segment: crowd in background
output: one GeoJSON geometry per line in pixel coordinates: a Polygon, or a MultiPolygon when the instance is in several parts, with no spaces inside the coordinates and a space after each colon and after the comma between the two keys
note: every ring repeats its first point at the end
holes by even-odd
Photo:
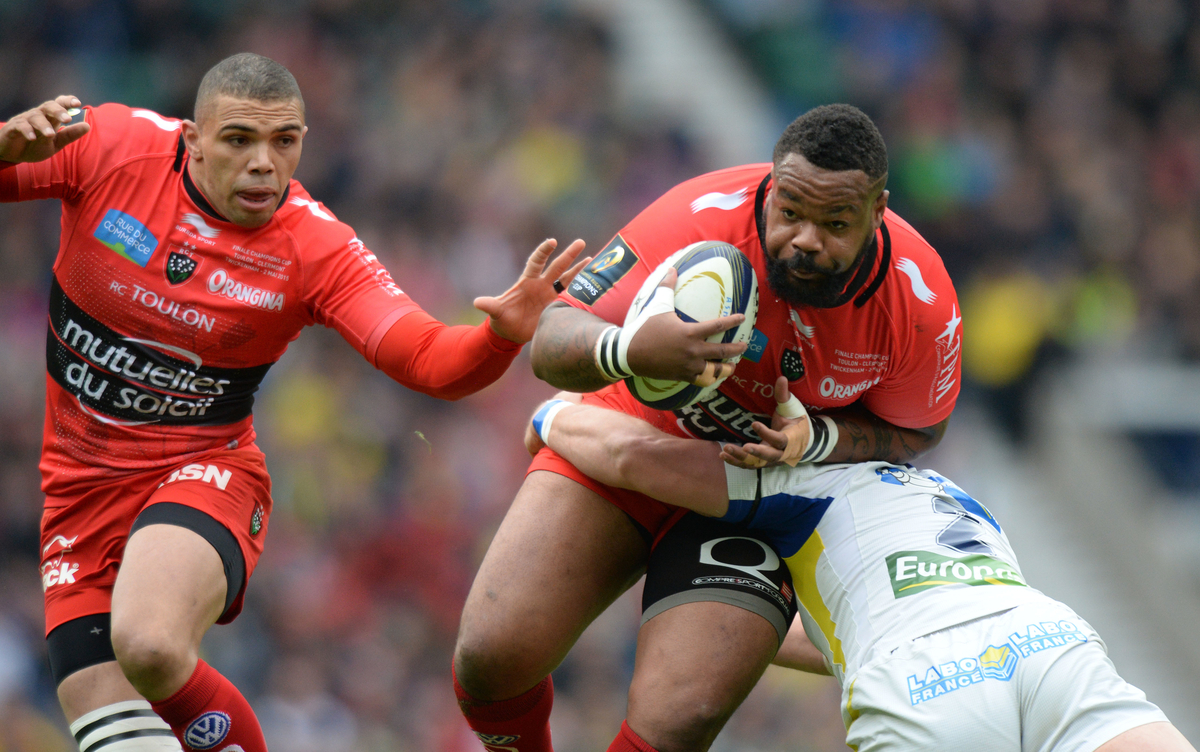
{"type": "MultiPolygon", "coordinates": [[[[703,5],[755,65],[785,120],[822,101],[850,101],[876,117],[891,152],[891,204],[940,250],[959,289],[964,321],[964,368],[972,386],[1021,437],[1018,405],[1042,362],[1122,352],[1140,357],[1196,360],[1200,350],[1200,13],[1184,0],[863,0],[704,0],[703,5]]],[[[288,65],[304,91],[309,129],[297,178],[360,236],[411,296],[449,324],[478,322],[471,298],[503,290],[539,239],[583,237],[595,251],[646,203],[680,180],[715,167],[671,123],[625,124],[613,115],[612,45],[603,23],[550,0],[311,0],[303,3],[189,0],[0,0],[0,118],[63,92],[90,103],[116,101],[188,118],[199,76],[227,53],[252,50],[288,65]]],[[[449,679],[450,652],[465,591],[528,463],[519,436],[532,405],[554,391],[533,378],[524,355],[495,386],[453,405],[406,391],[373,370],[331,331],[304,333],[269,375],[254,412],[274,484],[269,540],[238,621],[209,633],[204,657],[238,684],[258,710],[271,747],[294,752],[475,751],[479,745],[459,717],[449,679]]],[[[56,203],[0,206],[0,723],[0,752],[70,750],[45,661],[37,553],[46,299],[59,230],[56,203]]],[[[556,675],[555,747],[563,751],[604,749],[622,719],[639,611],[636,587],[588,632],[556,675]]],[[[713,749],[828,750],[844,748],[835,683],[773,668],[713,749]]]]}

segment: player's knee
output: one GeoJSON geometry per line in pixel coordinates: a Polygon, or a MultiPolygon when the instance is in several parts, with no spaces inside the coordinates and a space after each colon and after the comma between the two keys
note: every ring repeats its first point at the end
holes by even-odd
{"type": "Polygon", "coordinates": [[[459,684],[471,697],[483,701],[493,701],[504,699],[506,677],[513,669],[504,658],[495,651],[488,648],[487,643],[477,638],[473,639],[460,633],[453,657],[455,676],[459,684]]]}
{"type": "Polygon", "coordinates": [[[730,715],[724,708],[716,704],[676,707],[675,712],[665,713],[659,709],[635,708],[631,701],[628,713],[628,721],[631,727],[658,752],[703,752],[709,748],[730,715]]]}
{"type": "Polygon", "coordinates": [[[533,657],[534,651],[496,643],[484,635],[473,635],[464,630],[459,635],[454,654],[454,671],[459,684],[473,698],[483,701],[498,701],[517,696],[542,680],[548,672],[540,670],[540,665],[533,657]]]}
{"type": "Polygon", "coordinates": [[[637,687],[631,687],[628,709],[628,721],[631,727],[659,752],[701,752],[708,749],[736,707],[703,685],[692,684],[666,693],[659,691],[639,691],[637,687]]]}
{"type": "Polygon", "coordinates": [[[143,695],[160,695],[165,688],[174,688],[187,669],[190,661],[190,650],[186,642],[160,630],[126,624],[114,619],[112,634],[113,647],[118,664],[128,680],[143,695]]]}

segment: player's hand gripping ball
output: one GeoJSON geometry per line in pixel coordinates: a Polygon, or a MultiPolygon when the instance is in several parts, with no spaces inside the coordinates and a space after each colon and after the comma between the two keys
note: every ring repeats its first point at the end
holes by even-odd
{"type": "MultiPolygon", "coordinates": [[[[671,266],[677,270],[674,298],[675,313],[686,322],[700,322],[739,313],[746,315],[744,322],[735,328],[708,337],[709,342],[747,343],[753,334],[758,306],[758,285],[755,272],[748,258],[734,246],[720,241],[702,241],[688,246],[666,259],[646,280],[632,303],[626,318],[627,325],[635,319],[671,266]]],[[[654,379],[634,375],[624,380],[634,397],[651,408],[663,410],[673,410],[691,405],[714,393],[724,379],[703,388],[689,382],[654,379]]],[[[737,356],[724,362],[735,363],[741,358],[737,356]]]]}

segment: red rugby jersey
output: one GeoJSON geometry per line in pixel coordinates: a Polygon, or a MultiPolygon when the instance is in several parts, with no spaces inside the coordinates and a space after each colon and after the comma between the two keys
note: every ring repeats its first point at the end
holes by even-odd
{"type": "MultiPolygon", "coordinates": [[[[221,219],[190,180],[179,121],[144,110],[109,104],[86,110],[91,132],[49,160],[0,169],[0,201],[59,198],[63,201],[60,249],[54,265],[47,346],[47,409],[42,465],[44,486],[184,461],[188,454],[254,440],[251,413],[254,394],[266,372],[304,327],[318,323],[335,329],[373,364],[383,336],[404,316],[422,310],[395,283],[387,271],[354,233],[293,179],[272,219],[261,228],[247,229],[221,219]]],[[[519,346],[488,341],[505,366],[519,346]]],[[[428,318],[419,316],[421,335],[428,336],[428,318]]]]}
{"type": "Polygon", "coordinates": [[[774,412],[773,385],[779,374],[788,376],[790,390],[811,410],[831,410],[859,401],[879,417],[902,427],[917,428],[934,425],[951,414],[959,389],[961,328],[956,293],[939,256],[910,225],[888,209],[868,278],[854,300],[836,308],[793,307],[775,295],[767,282],[764,248],[759,230],[764,196],[770,184],[771,164],[753,164],[718,171],[684,182],[666,193],[628,223],[561,296],[562,301],[619,325],[645,277],[669,255],[694,242],[717,239],[735,245],[751,260],[759,281],[759,306],[754,337],[733,374],[710,399],[668,415],[644,408],[643,415],[662,427],[681,428],[695,437],[733,441],[757,441],[749,425],[774,412]]]}

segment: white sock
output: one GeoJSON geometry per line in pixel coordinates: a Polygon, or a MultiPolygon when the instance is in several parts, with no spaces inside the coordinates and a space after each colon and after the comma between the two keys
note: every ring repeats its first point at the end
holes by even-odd
{"type": "Polygon", "coordinates": [[[69,726],[81,752],[182,752],[182,748],[168,724],[157,715],[146,700],[119,702],[94,710],[82,716],[69,726]]]}

